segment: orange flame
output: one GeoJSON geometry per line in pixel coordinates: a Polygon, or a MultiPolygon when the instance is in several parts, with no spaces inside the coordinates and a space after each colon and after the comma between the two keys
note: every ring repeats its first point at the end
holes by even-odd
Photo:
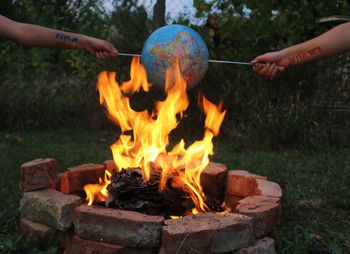
{"type": "MultiPolygon", "coordinates": [[[[171,151],[167,151],[170,132],[176,128],[179,122],[178,115],[181,118],[189,103],[186,91],[186,83],[181,74],[177,60],[172,68],[167,69],[165,89],[167,94],[166,100],[157,102],[154,110],[151,114],[146,111],[136,112],[131,108],[129,100],[125,93],[139,92],[140,88],[147,92],[150,86],[147,81],[146,70],[141,66],[139,57],[135,57],[132,62],[130,74],[131,79],[120,86],[115,79],[116,73],[100,72],[97,87],[100,94],[100,103],[107,108],[109,116],[121,129],[122,133],[117,141],[111,146],[114,162],[119,170],[130,168],[141,168],[145,182],[149,181],[153,165],[161,169],[160,190],[165,188],[168,174],[173,173],[172,186],[186,191],[191,197],[195,204],[195,208],[192,213],[204,212],[209,210],[205,203],[205,198],[200,183],[200,175],[202,171],[209,163],[209,155],[213,155],[213,137],[218,135],[220,127],[226,112],[221,109],[221,102],[218,107],[211,103],[202,96],[201,99],[206,116],[205,125],[206,129],[202,140],[197,141],[185,148],[185,143],[182,139],[171,151]],[[132,130],[132,134],[125,132],[132,130]]],[[[99,184],[97,190],[90,187],[85,189],[91,205],[95,199],[104,200],[100,195],[107,196],[101,192],[103,184],[99,184]]]]}
{"type": "Polygon", "coordinates": [[[99,182],[99,184],[88,184],[83,187],[85,188],[83,188],[87,196],[86,200],[88,201],[88,205],[92,205],[95,200],[101,201],[105,201],[107,196],[109,195],[108,190],[107,192],[107,187],[110,183],[112,174],[109,171],[105,170],[105,174],[104,179],[103,181],[100,177],[99,182]]]}

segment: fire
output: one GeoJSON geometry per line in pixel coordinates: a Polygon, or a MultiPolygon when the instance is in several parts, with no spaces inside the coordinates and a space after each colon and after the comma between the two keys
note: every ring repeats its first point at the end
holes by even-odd
{"type": "MultiPolygon", "coordinates": [[[[159,190],[161,191],[165,188],[168,174],[173,174],[172,186],[183,190],[189,194],[194,202],[195,207],[192,213],[205,212],[210,210],[205,203],[205,198],[200,183],[200,175],[202,171],[209,163],[209,155],[213,155],[213,137],[218,135],[220,127],[226,113],[222,108],[222,104],[215,106],[201,95],[200,102],[206,115],[204,136],[202,140],[197,141],[187,147],[183,139],[168,152],[169,133],[176,128],[189,104],[186,89],[186,83],[180,72],[178,61],[167,71],[165,89],[167,96],[165,100],[156,103],[154,111],[149,114],[147,110],[140,112],[135,111],[131,108],[129,99],[126,94],[137,92],[142,88],[146,93],[151,86],[147,81],[146,71],[140,63],[140,59],[136,56],[132,62],[130,74],[131,80],[120,85],[115,79],[116,73],[100,72],[97,87],[100,94],[100,103],[106,107],[110,118],[121,128],[122,133],[119,138],[111,147],[113,158],[118,170],[130,168],[141,168],[144,180],[149,182],[152,169],[155,165],[161,170],[160,177],[159,190]]],[[[85,189],[90,204],[97,199],[103,201],[108,195],[106,188],[110,180],[110,176],[98,185],[88,185],[85,189]]]]}
{"type": "Polygon", "coordinates": [[[99,184],[88,184],[84,186],[84,190],[87,196],[88,205],[92,205],[94,200],[105,201],[107,196],[108,196],[107,186],[110,184],[111,180],[111,176],[112,176],[110,172],[106,170],[105,173],[104,179],[103,181],[100,177],[99,182],[99,184]]]}

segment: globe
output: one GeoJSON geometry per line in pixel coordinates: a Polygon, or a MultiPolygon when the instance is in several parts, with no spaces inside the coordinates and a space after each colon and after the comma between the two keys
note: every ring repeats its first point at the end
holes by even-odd
{"type": "Polygon", "coordinates": [[[181,73],[187,83],[187,88],[191,88],[198,84],[205,74],[208,67],[208,50],[206,45],[200,35],[191,28],[181,25],[168,25],[155,30],[146,41],[142,50],[141,58],[141,62],[147,71],[148,79],[153,85],[155,87],[160,89],[165,86],[165,77],[167,68],[173,64],[178,59],[181,73]]]}

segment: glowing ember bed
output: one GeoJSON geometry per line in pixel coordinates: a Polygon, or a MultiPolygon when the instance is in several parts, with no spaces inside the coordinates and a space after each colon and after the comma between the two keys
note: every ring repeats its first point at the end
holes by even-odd
{"type": "Polygon", "coordinates": [[[69,168],[66,172],[58,174],[56,161],[50,158],[33,160],[22,165],[20,186],[23,193],[20,206],[22,231],[29,246],[44,241],[49,244],[58,240],[66,254],[71,253],[162,253],[166,254],[193,253],[275,253],[274,240],[266,236],[280,223],[281,211],[280,199],[282,195],[280,186],[264,177],[241,170],[228,170],[225,164],[209,162],[209,156],[214,153],[212,139],[217,136],[226,112],[221,109],[221,102],[217,107],[202,96],[198,99],[206,116],[203,139],[188,145],[183,140],[169,149],[169,135],[177,126],[189,103],[186,92],[186,82],[181,76],[177,63],[167,72],[166,87],[166,100],[155,103],[155,109],[150,114],[147,110],[140,112],[135,111],[130,107],[128,95],[137,92],[142,88],[146,93],[149,89],[146,73],[139,61],[136,57],[131,66],[131,80],[120,85],[115,80],[115,73],[101,72],[97,86],[100,93],[100,101],[107,109],[110,118],[120,126],[122,133],[111,147],[114,159],[98,164],[85,164],[69,168]]]}

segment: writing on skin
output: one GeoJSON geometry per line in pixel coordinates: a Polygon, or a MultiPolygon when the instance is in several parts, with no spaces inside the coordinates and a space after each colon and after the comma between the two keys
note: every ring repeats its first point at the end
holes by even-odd
{"type": "Polygon", "coordinates": [[[56,45],[60,47],[64,47],[77,48],[79,42],[77,37],[72,37],[64,33],[58,32],[56,35],[56,45]]]}
{"type": "Polygon", "coordinates": [[[320,46],[315,46],[310,49],[305,51],[301,51],[295,55],[288,58],[288,60],[291,62],[289,63],[294,63],[299,62],[318,53],[322,52],[322,50],[320,46]]]}

